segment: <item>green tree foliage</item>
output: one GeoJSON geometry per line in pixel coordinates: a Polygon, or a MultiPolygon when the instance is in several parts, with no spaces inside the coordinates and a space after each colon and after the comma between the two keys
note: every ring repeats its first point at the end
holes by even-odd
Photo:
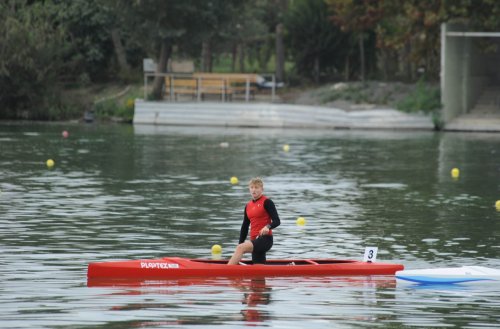
{"type": "Polygon", "coordinates": [[[370,30],[375,33],[379,59],[379,67],[384,77],[389,79],[400,78],[413,81],[418,78],[417,71],[423,71],[428,79],[435,80],[439,79],[440,61],[440,25],[444,22],[458,19],[472,30],[481,31],[498,31],[500,27],[500,2],[495,0],[408,0],[404,1],[392,0],[326,0],[332,10],[337,12],[334,16],[335,23],[341,27],[355,31],[363,31],[370,30]]]}
{"type": "Polygon", "coordinates": [[[339,28],[332,24],[327,6],[323,0],[298,0],[293,2],[285,22],[287,33],[286,37],[288,51],[294,60],[296,69],[299,75],[311,78],[318,82],[321,75],[334,75],[341,72],[346,62],[352,54],[352,50],[348,48],[350,35],[342,32],[339,28]]]}
{"type": "Polygon", "coordinates": [[[380,5],[381,0],[365,0],[361,1],[357,0],[326,0],[333,13],[331,19],[340,27],[342,31],[353,31],[354,37],[358,40],[360,59],[360,72],[361,80],[365,81],[365,39],[368,34],[382,17],[382,11],[380,5]]]}
{"type": "Polygon", "coordinates": [[[50,106],[57,105],[57,97],[58,77],[63,74],[64,66],[63,59],[67,54],[68,46],[65,39],[65,31],[63,26],[54,26],[51,22],[58,7],[49,1],[39,2],[29,5],[22,1],[0,2],[0,45],[0,105],[0,118],[7,119],[21,118],[32,119],[48,119],[52,116],[48,110],[50,106]]]}
{"type": "Polygon", "coordinates": [[[74,80],[81,83],[87,83],[105,80],[111,74],[115,73],[113,64],[114,60],[112,44],[110,36],[110,32],[114,18],[113,11],[101,1],[97,0],[74,0],[70,1],[62,0],[53,0],[57,7],[57,11],[53,18],[53,24],[64,27],[67,33],[66,38],[72,49],[66,55],[64,59],[66,68],[66,80],[74,80]]]}
{"type": "MultiPolygon", "coordinates": [[[[150,54],[155,54],[158,62],[158,69],[160,73],[166,72],[167,64],[174,46],[180,47],[182,51],[186,51],[189,47],[198,46],[201,50],[201,43],[209,41],[231,18],[240,2],[235,0],[214,0],[208,1],[186,0],[182,1],[168,0],[136,0],[116,7],[122,14],[130,19],[127,23],[133,27],[131,36],[134,40],[148,49],[150,54]]],[[[155,98],[161,98],[162,77],[156,77],[153,94],[155,98]]]]}
{"type": "MultiPolygon", "coordinates": [[[[110,81],[116,82],[135,76],[122,73],[134,69],[136,76],[141,75],[143,57],[154,57],[159,64],[160,72],[165,72],[167,60],[174,53],[197,60],[202,58],[206,68],[210,70],[210,62],[220,54],[232,53],[232,70],[245,71],[244,63],[258,63],[257,70],[264,71],[275,50],[275,30],[284,21],[287,44],[285,51],[287,58],[293,61],[299,78],[311,78],[319,82],[321,78],[346,79],[363,75],[363,62],[367,65],[367,73],[378,78],[418,80],[417,70],[423,68],[426,79],[437,80],[439,75],[440,23],[452,20],[460,22],[472,31],[500,31],[500,0],[305,0],[129,0],[2,0],[0,6],[0,118],[52,119],[65,117],[53,109],[62,108],[60,92],[68,87],[110,81]],[[375,61],[378,66],[378,74],[373,69],[375,61]]],[[[158,79],[157,90],[160,97],[162,79],[158,79]]]]}
{"type": "Polygon", "coordinates": [[[500,29],[500,1],[494,0],[441,0],[446,11],[444,19],[448,20],[451,19],[459,19],[467,23],[472,30],[483,31],[491,31],[498,32],[500,29]]]}

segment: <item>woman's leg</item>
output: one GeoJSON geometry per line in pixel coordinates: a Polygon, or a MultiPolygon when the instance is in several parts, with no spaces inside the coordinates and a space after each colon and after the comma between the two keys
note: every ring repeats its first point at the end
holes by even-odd
{"type": "Polygon", "coordinates": [[[252,254],[252,260],[253,264],[265,264],[266,262],[266,252],[270,250],[273,244],[273,237],[269,235],[265,235],[267,236],[261,236],[252,242],[254,246],[252,254]]]}
{"type": "Polygon", "coordinates": [[[247,240],[236,247],[236,249],[228,263],[228,265],[235,265],[239,264],[240,261],[245,253],[251,253],[253,250],[253,243],[247,240]]]}

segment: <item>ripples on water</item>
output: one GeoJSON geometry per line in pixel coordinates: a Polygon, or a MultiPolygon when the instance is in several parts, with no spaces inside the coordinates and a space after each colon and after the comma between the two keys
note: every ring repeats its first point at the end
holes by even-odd
{"type": "Polygon", "coordinates": [[[495,284],[471,286],[428,286],[400,285],[391,277],[333,278],[269,278],[265,280],[216,280],[123,282],[87,287],[86,266],[90,261],[168,256],[209,257],[211,244],[223,245],[224,257],[228,257],[236,244],[244,205],[249,197],[244,183],[254,175],[265,177],[266,192],[277,205],[283,225],[276,230],[276,242],[269,256],[274,258],[315,257],[361,258],[365,245],[379,246],[379,260],[402,262],[409,268],[437,266],[481,265],[498,268],[500,215],[493,206],[498,194],[500,136],[490,135],[383,132],[315,131],[197,128],[69,126],[70,138],[62,139],[60,125],[2,125],[0,132],[0,328],[84,328],[187,327],[192,326],[238,328],[245,324],[274,328],[445,327],[487,328],[499,326],[500,286],[495,284]],[[461,178],[455,181],[450,178],[449,170],[456,166],[461,168],[461,178]],[[55,169],[47,170],[44,162],[50,157],[56,161],[55,169]],[[307,224],[301,227],[294,225],[298,216],[306,217],[307,224]],[[240,185],[231,186],[228,178],[235,175],[240,178],[240,185]],[[290,144],[290,152],[284,152],[281,146],[290,144]]]}

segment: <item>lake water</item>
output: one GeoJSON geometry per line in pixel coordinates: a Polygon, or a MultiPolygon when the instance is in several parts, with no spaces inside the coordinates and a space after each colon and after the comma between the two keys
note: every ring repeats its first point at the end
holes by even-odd
{"type": "Polygon", "coordinates": [[[153,280],[118,286],[87,287],[86,270],[88,262],[173,256],[210,258],[211,245],[222,244],[224,259],[230,256],[238,239],[244,206],[249,198],[246,182],[255,175],[265,179],[265,193],[275,202],[283,224],[275,230],[275,244],[268,258],[337,258],[362,259],[365,246],[378,246],[378,260],[402,263],[407,269],[416,268],[475,265],[500,268],[500,214],[493,205],[500,196],[500,134],[491,134],[378,131],[249,129],[58,124],[1,124],[0,137],[0,328],[240,328],[246,326],[272,328],[491,328],[500,327],[500,283],[446,286],[420,286],[398,282],[392,277],[346,277],[191,280],[167,281],[153,280]],[[449,173],[454,166],[460,169],[460,177],[454,180],[449,173]],[[296,226],[298,216],[306,218],[306,226],[296,226]],[[230,176],[238,176],[240,184],[230,185],[230,176]],[[48,170],[45,160],[54,159],[55,166],[48,170]],[[62,137],[63,129],[69,132],[69,138],[62,137]],[[284,144],[291,146],[287,153],[283,149],[284,144]]]}

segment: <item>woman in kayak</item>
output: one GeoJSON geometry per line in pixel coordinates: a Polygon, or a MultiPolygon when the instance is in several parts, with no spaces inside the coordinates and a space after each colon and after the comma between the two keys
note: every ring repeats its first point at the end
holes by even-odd
{"type": "Polygon", "coordinates": [[[275,206],[272,200],[267,198],[263,193],[264,188],[262,179],[257,177],[250,180],[249,185],[249,190],[252,198],[245,207],[244,213],[244,217],[240,232],[239,244],[227,265],[234,265],[238,264],[245,253],[252,253],[252,258],[253,264],[264,264],[266,261],[266,252],[270,250],[273,244],[272,230],[280,225],[280,220],[275,206]],[[250,226],[250,240],[245,241],[248,234],[250,226]]]}

